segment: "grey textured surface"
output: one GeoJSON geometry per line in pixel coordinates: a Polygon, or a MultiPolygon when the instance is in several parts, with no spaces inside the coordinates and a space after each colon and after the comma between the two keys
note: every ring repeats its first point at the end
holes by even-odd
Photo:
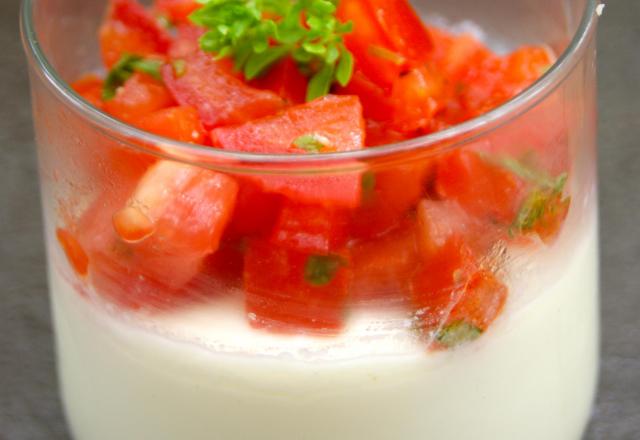
{"type": "MultiPolygon", "coordinates": [[[[0,0],[0,323],[0,440],[60,440],[68,438],[57,393],[41,231],[36,168],[28,96],[28,81],[18,36],[18,0],[0,0]]],[[[640,286],[640,113],[638,109],[640,82],[640,0],[610,0],[601,23],[599,38],[600,92],[600,143],[603,343],[600,390],[586,440],[640,440],[640,286]]]]}

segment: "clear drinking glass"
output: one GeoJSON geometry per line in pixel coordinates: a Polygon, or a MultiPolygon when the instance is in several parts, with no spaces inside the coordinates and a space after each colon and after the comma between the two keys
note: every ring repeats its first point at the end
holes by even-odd
{"type": "MultiPolygon", "coordinates": [[[[24,0],[21,31],[30,66],[34,118],[38,148],[59,375],[67,419],[76,439],[308,439],[579,439],[586,424],[595,389],[598,353],[598,263],[596,175],[595,32],[599,6],[597,0],[495,0],[491,2],[436,0],[414,2],[430,21],[461,29],[482,29],[484,39],[496,50],[505,51],[526,44],[546,44],[558,54],[558,61],[531,88],[488,114],[437,133],[393,145],[347,153],[278,156],[230,152],[184,144],[145,133],[112,118],[87,104],[66,83],[99,66],[96,32],[106,3],[100,1],[70,0],[24,0]],[[449,350],[442,332],[455,306],[455,294],[427,324],[423,317],[431,306],[407,313],[406,289],[417,303],[424,299],[415,281],[417,268],[407,253],[416,252],[421,240],[410,225],[382,238],[365,237],[349,248],[349,255],[340,255],[340,276],[313,301],[278,284],[281,274],[266,262],[278,256],[267,246],[251,253],[242,246],[228,245],[202,262],[196,256],[180,254],[185,240],[193,239],[186,224],[184,235],[164,235],[158,223],[152,247],[120,239],[114,226],[117,215],[139,215],[130,200],[158,197],[135,193],[142,170],[155,169],[155,189],[198,198],[198,184],[218,179],[294,189],[311,183],[318,191],[307,196],[321,203],[324,192],[360,181],[377,198],[381,182],[388,182],[395,200],[410,199],[416,184],[421,192],[434,162],[470,152],[515,167],[533,150],[540,175],[566,178],[562,198],[569,211],[555,240],[514,240],[500,236],[476,237],[491,244],[484,264],[509,287],[505,306],[493,325],[474,341],[449,350]],[[292,334],[263,330],[273,324],[259,314],[266,308],[293,307],[302,317],[309,311],[324,317],[316,331],[292,334]],[[240,272],[244,263],[272,273],[274,286],[245,288],[240,272]],[[336,331],[334,318],[347,315],[343,330],[336,331]],[[260,297],[260,290],[273,287],[272,296],[260,297]],[[174,188],[182,177],[193,185],[174,188]]],[[[389,205],[373,203],[362,208],[367,216],[362,229],[384,220],[389,205]]],[[[417,197],[407,205],[407,218],[425,222],[425,204],[417,197]]],[[[288,256],[286,270],[302,270],[297,259],[288,256]]],[[[202,216],[215,216],[217,211],[204,207],[202,216]]]]}

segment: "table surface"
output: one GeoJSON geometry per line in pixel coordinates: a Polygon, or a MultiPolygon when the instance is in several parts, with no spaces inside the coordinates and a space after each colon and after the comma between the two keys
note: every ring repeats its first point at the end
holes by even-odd
{"type": "MultiPolygon", "coordinates": [[[[18,0],[0,0],[0,146],[0,287],[2,302],[0,306],[0,439],[14,440],[69,439],[58,396],[46,281],[36,169],[28,92],[28,80],[18,35],[18,0]]],[[[640,96],[640,0],[610,0],[602,20],[599,34],[600,168],[603,343],[599,394],[586,440],[619,440],[640,438],[640,250],[640,117],[637,108],[640,96]]]]}

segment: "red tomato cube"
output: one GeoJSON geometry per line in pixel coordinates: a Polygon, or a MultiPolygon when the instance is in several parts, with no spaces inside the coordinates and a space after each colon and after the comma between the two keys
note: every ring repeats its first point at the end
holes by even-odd
{"type": "Polygon", "coordinates": [[[251,243],[245,255],[244,284],[246,295],[246,311],[252,326],[277,332],[292,333],[302,333],[334,334],[343,327],[349,280],[349,271],[343,258],[338,256],[320,256],[281,248],[267,241],[257,241],[251,243]]]}
{"type": "Polygon", "coordinates": [[[140,73],[134,73],[117,91],[115,97],[105,102],[103,107],[105,111],[113,116],[126,122],[133,123],[141,117],[176,104],[170,93],[162,83],[148,75],[140,73]]]}
{"type": "Polygon", "coordinates": [[[341,248],[347,240],[346,227],[346,218],[345,213],[337,210],[316,205],[304,205],[293,203],[286,203],[282,209],[271,235],[271,241],[277,245],[289,249],[321,255],[326,255],[341,248]]]}
{"type": "Polygon", "coordinates": [[[198,144],[204,144],[207,138],[207,134],[200,121],[197,111],[192,107],[178,106],[160,110],[142,117],[135,122],[135,125],[144,130],[165,137],[184,142],[188,142],[198,144]]]}
{"type": "Polygon", "coordinates": [[[106,18],[99,31],[101,50],[104,63],[109,68],[115,64],[124,53],[135,54],[141,56],[166,53],[169,45],[170,38],[166,31],[160,27],[156,20],[138,3],[134,0],[112,0],[106,18]]]}
{"type": "Polygon", "coordinates": [[[476,152],[459,150],[443,157],[437,162],[436,191],[441,198],[456,201],[469,213],[481,219],[505,225],[512,224],[524,195],[525,183],[515,175],[498,164],[494,164],[483,158],[476,152]]]}
{"type": "Polygon", "coordinates": [[[282,99],[274,93],[253,88],[229,74],[223,64],[214,60],[212,55],[196,52],[186,57],[183,71],[176,74],[174,66],[168,65],[164,66],[162,70],[163,77],[167,86],[181,105],[195,107],[198,111],[203,124],[208,129],[220,126],[242,123],[249,120],[265,116],[277,112],[283,105],[282,99]]]}
{"type": "MultiPolygon", "coordinates": [[[[211,134],[213,144],[227,150],[274,154],[291,153],[309,153],[358,150],[364,148],[364,121],[362,117],[362,108],[357,97],[329,95],[305,104],[291,107],[276,115],[251,121],[241,125],[214,129],[211,134]],[[299,140],[309,140],[308,144],[298,144],[299,140]]],[[[265,191],[283,194],[296,202],[332,206],[355,207],[360,203],[361,178],[359,171],[328,175],[299,174],[293,175],[265,175],[253,178],[259,182],[265,191]]]]}

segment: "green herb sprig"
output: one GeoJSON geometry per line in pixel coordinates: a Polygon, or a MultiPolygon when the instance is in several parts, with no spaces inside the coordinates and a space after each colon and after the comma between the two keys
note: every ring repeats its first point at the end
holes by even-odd
{"type": "Polygon", "coordinates": [[[334,278],[340,268],[346,264],[341,257],[331,255],[327,256],[315,255],[308,256],[308,258],[304,268],[304,279],[310,284],[317,287],[328,285],[334,278]]]}
{"type": "Polygon", "coordinates": [[[482,330],[474,325],[464,321],[457,321],[450,324],[446,325],[437,332],[436,339],[440,344],[447,348],[452,348],[472,341],[478,338],[482,334],[482,330]]]}
{"type": "Polygon", "coordinates": [[[519,160],[506,156],[495,159],[500,165],[532,184],[533,188],[520,207],[515,219],[509,230],[511,235],[533,231],[539,223],[549,214],[557,214],[562,206],[567,205],[570,201],[569,197],[563,198],[564,189],[568,178],[567,172],[554,177],[535,166],[529,156],[519,160]]]}
{"type": "Polygon", "coordinates": [[[306,97],[309,101],[328,93],[332,84],[336,82],[344,86],[350,81],[353,71],[353,56],[343,43],[343,36],[352,30],[352,23],[341,23],[336,16],[336,0],[198,0],[203,6],[189,16],[192,22],[207,29],[200,39],[200,46],[204,51],[215,53],[217,58],[233,57],[236,70],[242,71],[249,80],[265,74],[278,61],[290,55],[302,72],[310,76],[306,97]]]}
{"type": "Polygon", "coordinates": [[[123,54],[116,64],[112,68],[109,72],[103,84],[102,95],[103,100],[107,101],[114,98],[118,88],[122,86],[135,72],[139,72],[148,74],[156,79],[161,80],[161,76],[160,69],[163,63],[162,61],[153,59],[146,59],[138,55],[132,54],[123,54]]]}

